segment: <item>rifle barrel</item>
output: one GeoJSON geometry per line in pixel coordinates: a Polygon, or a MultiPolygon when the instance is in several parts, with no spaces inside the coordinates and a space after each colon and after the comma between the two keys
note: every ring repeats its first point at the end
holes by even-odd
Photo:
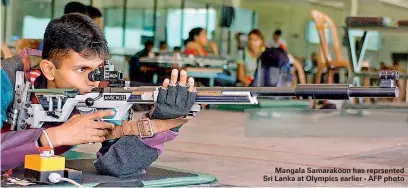
{"type": "Polygon", "coordinates": [[[302,99],[320,99],[343,100],[347,100],[353,97],[366,97],[373,98],[382,97],[386,98],[391,97],[398,97],[398,87],[390,87],[386,88],[378,87],[351,87],[351,85],[341,84],[332,85],[330,84],[326,84],[324,85],[299,85],[296,88],[296,92],[295,97],[302,99]]]}
{"type": "Polygon", "coordinates": [[[230,92],[236,91],[251,92],[252,95],[255,95],[261,98],[278,97],[296,97],[300,99],[322,99],[343,100],[347,100],[353,97],[369,97],[373,98],[382,97],[386,98],[391,97],[398,97],[398,87],[390,87],[386,88],[382,87],[352,87],[352,85],[344,84],[300,84],[296,87],[211,87],[213,88],[205,87],[198,87],[199,96],[201,92],[204,94],[208,92],[230,92]]]}
{"type": "Polygon", "coordinates": [[[369,88],[357,87],[353,87],[355,88],[351,88],[349,92],[351,98],[352,97],[373,97],[371,98],[380,97],[384,97],[388,98],[389,97],[393,98],[394,97],[398,97],[399,92],[398,89],[399,88],[379,88],[375,87],[369,88]]]}
{"type": "MultiPolygon", "coordinates": [[[[357,97],[380,98],[378,97],[389,98],[398,97],[398,87],[352,87],[352,85],[344,84],[300,84],[295,87],[196,87],[198,92],[196,102],[201,103],[223,102],[228,103],[245,103],[249,100],[245,93],[250,93],[251,96],[262,98],[285,97],[295,97],[299,99],[320,99],[343,100],[347,100],[353,97],[357,97]]],[[[142,87],[124,88],[104,88],[104,93],[132,93],[133,98],[129,101],[138,101],[142,102],[141,98],[135,96],[148,92],[147,93],[155,91],[158,87],[154,86],[140,86],[142,87]]],[[[32,92],[64,93],[64,89],[53,89],[49,90],[43,89],[33,89],[32,92]]],[[[74,90],[65,89],[65,94],[75,91],[74,90]]]]}

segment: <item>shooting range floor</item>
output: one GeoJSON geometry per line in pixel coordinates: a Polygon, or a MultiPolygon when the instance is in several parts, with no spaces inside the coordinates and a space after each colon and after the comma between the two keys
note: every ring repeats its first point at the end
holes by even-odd
{"type": "MultiPolygon", "coordinates": [[[[310,187],[323,186],[336,186],[359,187],[408,186],[408,168],[401,174],[376,174],[383,176],[380,181],[368,181],[371,173],[342,173],[333,174],[328,173],[280,174],[275,173],[275,168],[296,169],[300,168],[305,169],[309,167],[316,169],[321,169],[334,167],[338,168],[359,169],[385,169],[394,168],[401,169],[408,166],[408,138],[402,138],[296,138],[251,138],[245,137],[245,124],[248,117],[245,113],[211,110],[202,110],[198,116],[183,127],[180,131],[180,136],[175,140],[165,145],[165,150],[155,164],[213,175],[219,179],[215,184],[199,186],[304,186],[310,187]],[[264,175],[282,177],[295,177],[296,181],[264,181],[264,175]],[[337,177],[339,181],[307,181],[308,174],[317,177],[337,177]],[[340,181],[340,177],[349,177],[353,176],[362,177],[361,181],[340,181]],[[384,182],[385,177],[393,177],[395,181],[384,182]],[[306,179],[302,183],[297,178],[302,176],[306,179]],[[403,177],[404,181],[396,181],[397,177],[403,177]]],[[[93,145],[80,145],[75,151],[94,153],[99,149],[100,144],[93,145]]],[[[403,118],[408,118],[407,114],[402,114],[403,118]]],[[[388,121],[392,123],[392,118],[388,121]]]]}

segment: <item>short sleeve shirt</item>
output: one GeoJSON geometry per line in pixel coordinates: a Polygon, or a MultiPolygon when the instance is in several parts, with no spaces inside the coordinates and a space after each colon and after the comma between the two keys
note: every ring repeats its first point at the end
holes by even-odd
{"type": "Polygon", "coordinates": [[[257,59],[250,55],[247,48],[244,49],[246,50],[240,50],[238,54],[237,61],[238,64],[242,64],[244,67],[246,76],[253,78],[254,77],[257,66],[257,59]]]}
{"type": "Polygon", "coordinates": [[[287,44],[285,40],[281,39],[279,39],[278,42],[276,42],[273,40],[271,41],[269,46],[274,48],[278,48],[282,45],[286,48],[287,48],[287,44]]]}

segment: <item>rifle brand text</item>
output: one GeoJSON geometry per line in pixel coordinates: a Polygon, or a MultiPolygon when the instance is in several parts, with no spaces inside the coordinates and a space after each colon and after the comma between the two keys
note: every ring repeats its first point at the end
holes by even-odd
{"type": "Polygon", "coordinates": [[[126,101],[126,95],[104,95],[104,100],[109,101],[126,101]]]}

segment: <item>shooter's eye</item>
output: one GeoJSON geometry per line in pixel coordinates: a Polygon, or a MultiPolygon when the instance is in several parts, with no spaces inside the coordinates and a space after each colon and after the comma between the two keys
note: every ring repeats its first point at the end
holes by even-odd
{"type": "Polygon", "coordinates": [[[85,72],[87,70],[84,68],[78,68],[77,71],[79,73],[85,72]]]}

